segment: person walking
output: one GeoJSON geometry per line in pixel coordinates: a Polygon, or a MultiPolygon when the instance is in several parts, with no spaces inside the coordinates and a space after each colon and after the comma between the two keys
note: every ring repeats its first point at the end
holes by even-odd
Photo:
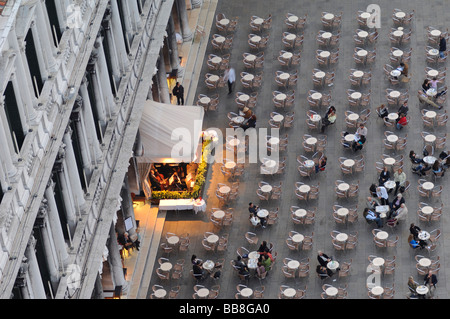
{"type": "Polygon", "coordinates": [[[443,34],[441,34],[439,45],[439,52],[440,58],[444,58],[445,56],[445,52],[447,51],[446,46],[446,42],[445,35],[443,34]]]}
{"type": "Polygon", "coordinates": [[[227,81],[229,91],[228,94],[231,94],[233,90],[233,87],[236,77],[234,68],[232,68],[229,66],[228,66],[224,74],[224,80],[227,81]]]}
{"type": "Polygon", "coordinates": [[[173,92],[172,90],[173,95],[177,97],[177,104],[180,105],[184,105],[184,87],[178,82],[177,81],[175,88],[174,86],[173,92]]]}

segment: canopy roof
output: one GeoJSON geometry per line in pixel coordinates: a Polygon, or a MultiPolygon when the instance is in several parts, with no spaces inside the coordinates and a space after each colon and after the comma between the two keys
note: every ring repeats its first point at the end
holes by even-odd
{"type": "Polygon", "coordinates": [[[179,163],[183,162],[188,163],[194,161],[201,136],[203,122],[204,110],[202,107],[194,106],[185,106],[159,103],[154,101],[148,100],[144,108],[140,124],[139,129],[144,150],[142,157],[138,158],[138,162],[157,163],[179,163]]]}

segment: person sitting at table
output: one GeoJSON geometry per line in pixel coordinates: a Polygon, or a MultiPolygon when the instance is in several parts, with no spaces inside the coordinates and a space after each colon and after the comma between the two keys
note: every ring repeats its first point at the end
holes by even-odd
{"type": "Polygon", "coordinates": [[[391,218],[392,216],[391,220],[388,220],[388,223],[393,223],[391,224],[397,225],[399,224],[399,220],[405,220],[407,216],[408,212],[408,210],[405,204],[406,203],[404,203],[400,205],[400,206],[397,210],[392,213],[391,218]]]}
{"type": "Polygon", "coordinates": [[[259,260],[257,263],[257,266],[256,271],[259,278],[263,278],[268,275],[268,272],[264,266],[259,260]]]}
{"type": "Polygon", "coordinates": [[[384,166],[382,171],[381,172],[379,176],[379,186],[383,186],[385,182],[389,180],[390,178],[390,172],[387,167],[388,166],[384,166]]]}
{"type": "Polygon", "coordinates": [[[317,264],[316,271],[318,275],[321,279],[325,279],[331,277],[333,274],[333,272],[329,269],[323,266],[317,264]]]}
{"type": "Polygon", "coordinates": [[[444,58],[445,56],[445,52],[447,51],[446,46],[446,39],[444,34],[442,32],[440,36],[439,47],[439,52],[440,58],[444,58]]]}
{"type": "Polygon", "coordinates": [[[419,164],[423,163],[423,159],[418,157],[417,156],[417,155],[414,150],[411,150],[409,154],[409,157],[413,165],[414,164],[419,164]]]}
{"type": "MultiPolygon", "coordinates": [[[[428,95],[421,90],[419,90],[418,93],[418,97],[420,102],[423,103],[428,104],[436,108],[441,109],[442,107],[437,104],[431,99],[428,96],[428,95]]],[[[442,92],[441,94],[443,94],[442,92]]]]}
{"type": "Polygon", "coordinates": [[[411,235],[416,239],[418,239],[418,236],[421,230],[421,228],[413,223],[411,223],[410,226],[409,230],[411,235]]]}
{"type": "Polygon", "coordinates": [[[402,168],[399,168],[398,170],[394,172],[394,181],[396,184],[394,192],[394,195],[397,195],[399,188],[401,193],[402,191],[404,191],[404,187],[406,180],[406,176],[405,172],[403,172],[402,168]]]}
{"type": "Polygon", "coordinates": [[[356,138],[358,139],[355,141],[353,141],[352,146],[353,151],[355,152],[362,149],[366,141],[366,137],[363,135],[355,135],[355,139],[356,138]]]}
{"type": "Polygon", "coordinates": [[[377,208],[375,207],[380,205],[378,201],[371,196],[370,196],[368,197],[367,198],[366,203],[366,207],[371,210],[375,210],[377,208]]]}
{"type": "Polygon", "coordinates": [[[322,125],[321,130],[322,134],[324,132],[326,127],[335,123],[336,119],[336,110],[334,106],[330,106],[327,111],[325,115],[322,119],[322,125]]]}
{"type": "Polygon", "coordinates": [[[355,135],[359,136],[363,136],[367,138],[368,130],[363,123],[360,123],[358,126],[358,128],[355,134],[355,135]]]}
{"type": "Polygon", "coordinates": [[[252,110],[250,108],[246,107],[245,106],[242,110],[243,116],[245,120],[246,118],[246,120],[250,119],[253,114],[252,110]]]}
{"type": "Polygon", "coordinates": [[[445,159],[449,156],[448,151],[441,151],[441,152],[438,157],[440,160],[444,160],[445,159]]]}
{"type": "Polygon", "coordinates": [[[435,288],[436,290],[436,285],[438,281],[437,278],[437,277],[433,272],[433,270],[429,270],[427,274],[425,275],[424,280],[424,285],[428,287],[429,288],[428,295],[429,297],[433,296],[434,292],[435,288]]]}
{"type": "Polygon", "coordinates": [[[378,228],[382,228],[383,226],[383,222],[380,217],[380,214],[375,211],[370,209],[366,207],[363,212],[363,215],[366,221],[370,224],[373,222],[375,222],[376,223],[378,228]]]}
{"type": "Polygon", "coordinates": [[[328,157],[324,156],[318,161],[320,162],[316,165],[315,166],[315,172],[318,173],[320,171],[324,171],[325,169],[326,163],[327,165],[327,158],[328,157]]]}
{"type": "Polygon", "coordinates": [[[422,84],[422,89],[425,94],[431,87],[431,84],[429,79],[425,79],[423,83],[422,84]]]}
{"type": "Polygon", "coordinates": [[[408,77],[409,69],[409,65],[405,62],[400,62],[398,70],[399,69],[400,71],[402,76],[407,77],[408,77]]]}
{"type": "Polygon", "coordinates": [[[263,254],[265,255],[260,255],[259,259],[258,259],[261,264],[265,267],[266,271],[270,271],[272,262],[270,258],[267,254],[263,254]]]}
{"type": "Polygon", "coordinates": [[[247,277],[251,274],[250,273],[247,266],[242,260],[241,256],[237,256],[237,258],[234,262],[236,267],[238,268],[240,276],[241,275],[245,275],[243,276],[247,277]]]}
{"type": "Polygon", "coordinates": [[[406,118],[405,114],[401,113],[399,116],[399,117],[396,124],[396,129],[399,130],[403,129],[408,123],[407,116],[406,118]]]}
{"type": "Polygon", "coordinates": [[[321,251],[318,251],[317,259],[320,265],[324,267],[327,267],[328,262],[332,261],[332,258],[331,258],[327,255],[321,251]]]}
{"type": "Polygon", "coordinates": [[[442,176],[444,176],[445,172],[444,172],[442,167],[440,163],[436,160],[432,166],[432,170],[434,174],[436,174],[442,172],[442,176]]]}
{"type": "Polygon", "coordinates": [[[400,208],[401,205],[405,203],[405,200],[402,194],[397,194],[396,198],[391,202],[390,207],[391,210],[388,217],[392,217],[391,216],[396,210],[400,208]]]}
{"type": "Polygon", "coordinates": [[[424,163],[414,168],[413,169],[413,173],[415,173],[421,176],[425,176],[427,171],[431,169],[431,167],[428,163],[424,163]]]}
{"type": "Polygon", "coordinates": [[[433,77],[430,81],[429,79],[430,88],[433,88],[437,93],[436,92],[435,98],[436,98],[446,93],[445,89],[440,92],[437,92],[438,90],[438,86],[439,80],[435,77],[433,77]]]}
{"type": "Polygon", "coordinates": [[[407,284],[410,291],[410,297],[414,298],[418,298],[418,294],[417,294],[416,290],[418,286],[419,285],[415,282],[413,277],[411,275],[408,279],[408,283],[407,284]]]}
{"type": "Polygon", "coordinates": [[[379,108],[379,111],[378,116],[383,119],[384,118],[389,114],[389,110],[387,106],[385,104],[381,104],[379,108]]]}
{"type": "Polygon", "coordinates": [[[378,186],[376,189],[377,197],[380,201],[382,206],[383,205],[389,205],[389,199],[387,191],[385,187],[383,186],[378,186]]]}
{"type": "Polygon", "coordinates": [[[203,269],[202,264],[200,260],[197,260],[195,264],[193,266],[193,273],[196,278],[203,279],[205,277],[206,273],[207,272],[203,269]]]}
{"type": "Polygon", "coordinates": [[[408,101],[404,101],[404,102],[399,108],[397,112],[398,115],[400,116],[402,114],[406,116],[409,110],[409,108],[407,102],[408,101]]]}
{"type": "Polygon", "coordinates": [[[251,223],[255,226],[259,223],[257,222],[261,223],[261,225],[264,229],[266,226],[266,219],[261,217],[257,216],[257,214],[259,210],[259,206],[254,205],[251,201],[249,204],[249,208],[248,209],[250,213],[250,219],[251,223]]]}
{"type": "Polygon", "coordinates": [[[245,124],[241,124],[241,128],[244,128],[242,129],[247,130],[249,128],[255,128],[256,126],[256,115],[252,114],[250,118],[247,120],[245,124]]]}
{"type": "Polygon", "coordinates": [[[377,188],[376,184],[373,183],[369,188],[369,191],[372,197],[377,197],[377,192],[376,188],[377,188]]]}
{"type": "Polygon", "coordinates": [[[262,254],[266,254],[270,251],[268,246],[267,245],[267,241],[262,241],[262,242],[260,246],[257,251],[260,255],[262,254]]]}

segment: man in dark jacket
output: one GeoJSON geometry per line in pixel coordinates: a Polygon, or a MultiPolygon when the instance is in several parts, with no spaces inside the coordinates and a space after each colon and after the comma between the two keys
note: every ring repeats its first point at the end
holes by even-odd
{"type": "Polygon", "coordinates": [[[184,87],[178,82],[177,81],[176,85],[173,90],[173,95],[177,97],[177,104],[180,105],[184,105],[184,87]]]}
{"type": "Polygon", "coordinates": [[[447,51],[446,46],[446,40],[444,35],[441,35],[439,45],[439,53],[441,58],[444,58],[445,54],[446,53],[443,53],[447,51]]]}

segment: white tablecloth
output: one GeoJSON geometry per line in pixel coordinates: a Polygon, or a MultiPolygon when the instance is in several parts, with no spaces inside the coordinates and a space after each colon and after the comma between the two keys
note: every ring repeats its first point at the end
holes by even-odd
{"type": "Polygon", "coordinates": [[[160,200],[159,207],[160,210],[194,210],[196,213],[200,211],[205,211],[206,209],[206,204],[204,200],[197,202],[193,199],[162,199],[164,200],[160,200]]]}

